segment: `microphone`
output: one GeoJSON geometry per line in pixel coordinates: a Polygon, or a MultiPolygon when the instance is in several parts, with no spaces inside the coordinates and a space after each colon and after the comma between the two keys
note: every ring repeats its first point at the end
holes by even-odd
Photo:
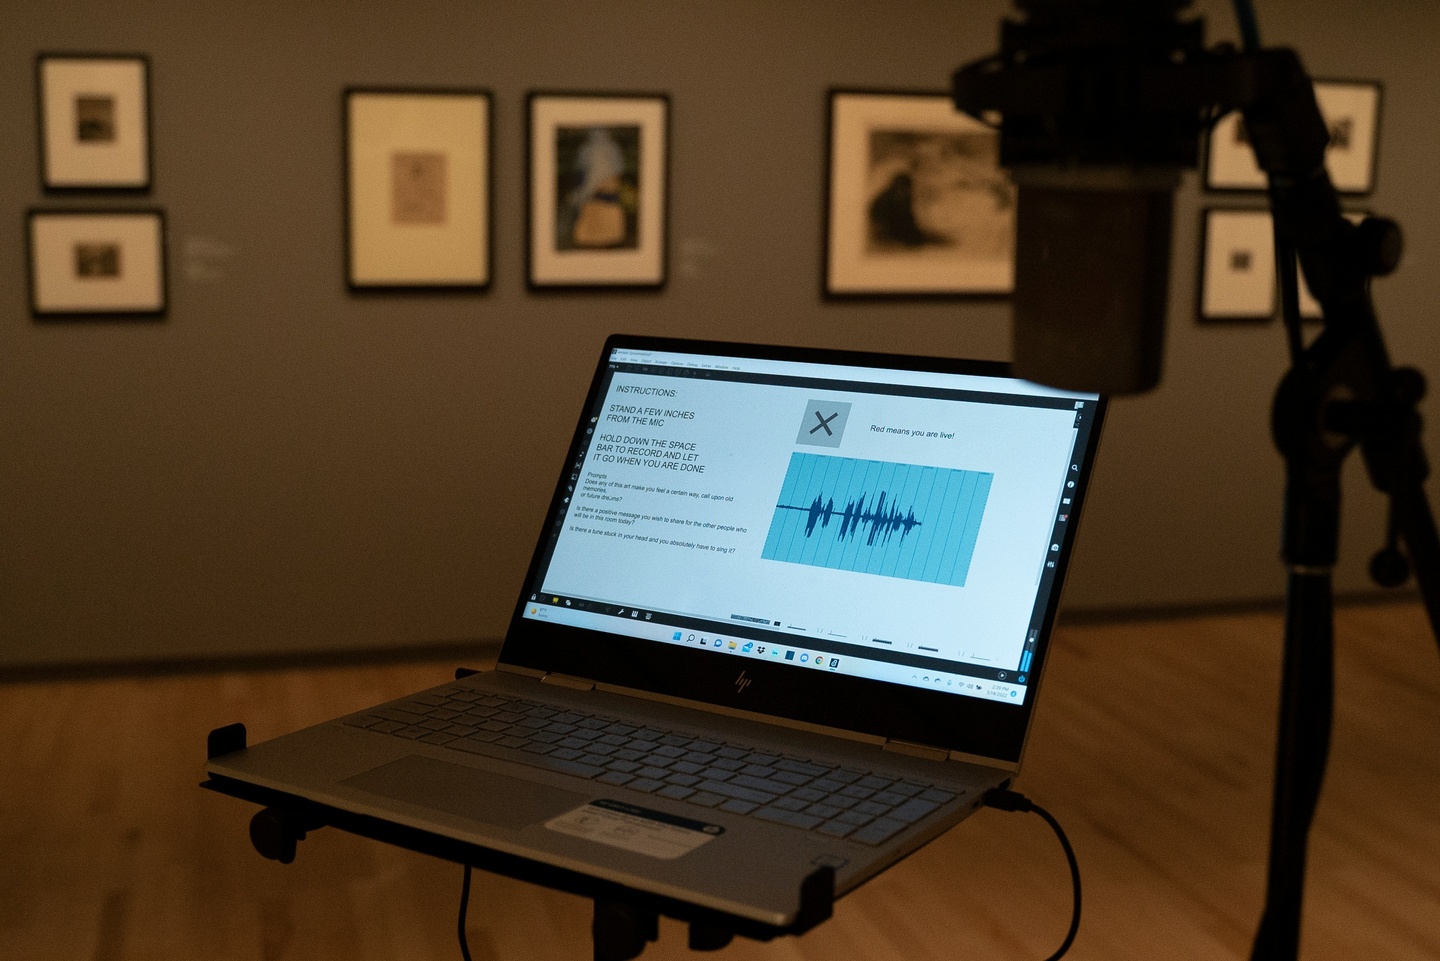
{"type": "Polygon", "coordinates": [[[1020,377],[1064,388],[1118,394],[1146,392],[1159,382],[1167,308],[1173,197],[1182,169],[1195,167],[1204,119],[1204,79],[1203,21],[1179,19],[1191,0],[1015,0],[1028,19],[1001,21],[1001,52],[956,70],[951,91],[957,108],[988,122],[1000,115],[1000,159],[1018,188],[1012,366],[1020,377]]]}

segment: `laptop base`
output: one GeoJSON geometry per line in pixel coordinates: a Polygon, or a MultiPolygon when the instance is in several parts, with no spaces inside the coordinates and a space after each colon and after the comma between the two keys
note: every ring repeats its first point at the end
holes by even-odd
{"type": "MultiPolygon", "coordinates": [[[[251,843],[262,856],[286,864],[293,862],[299,843],[310,831],[329,826],[363,837],[507,877],[591,899],[594,903],[593,937],[595,961],[626,961],[639,956],[647,942],[656,940],[660,915],[688,923],[691,950],[715,950],[727,946],[736,935],[764,942],[786,935],[802,935],[833,915],[835,870],[820,866],[803,879],[799,894],[800,909],[792,925],[774,926],[674,898],[636,890],[614,882],[386,820],[337,808],[295,794],[211,773],[201,788],[263,806],[250,822],[251,843]]],[[[247,747],[245,725],[236,723],[212,730],[206,742],[209,761],[247,747]]]]}

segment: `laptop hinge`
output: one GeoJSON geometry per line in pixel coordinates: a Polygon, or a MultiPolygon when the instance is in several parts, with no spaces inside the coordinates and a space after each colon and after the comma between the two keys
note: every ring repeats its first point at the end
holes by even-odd
{"type": "Polygon", "coordinates": [[[893,739],[887,739],[882,747],[886,750],[934,761],[945,761],[949,759],[950,755],[949,751],[924,745],[893,739]]]}
{"type": "Polygon", "coordinates": [[[540,682],[577,690],[587,691],[595,689],[595,682],[586,679],[555,673],[547,673],[541,678],[540,682]]]}

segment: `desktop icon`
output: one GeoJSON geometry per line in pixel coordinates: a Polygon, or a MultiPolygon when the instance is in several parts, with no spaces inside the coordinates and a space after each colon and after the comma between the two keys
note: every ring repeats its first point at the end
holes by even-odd
{"type": "Polygon", "coordinates": [[[839,659],[833,657],[830,659],[829,666],[833,669],[838,667],[839,663],[839,659]]]}
{"type": "Polygon", "coordinates": [[[728,642],[728,649],[733,650],[737,648],[737,642],[732,640],[728,642]]]}
{"type": "Polygon", "coordinates": [[[801,663],[805,663],[808,662],[809,657],[808,653],[802,653],[800,656],[801,663]]]}
{"type": "MultiPolygon", "coordinates": [[[[672,640],[679,641],[682,637],[682,631],[675,631],[672,636],[672,640]]],[[[693,640],[693,634],[692,637],[693,640]]]]}
{"type": "Polygon", "coordinates": [[[784,656],[786,660],[794,660],[795,652],[792,650],[787,650],[784,656]]]}
{"type": "Polygon", "coordinates": [[[748,653],[752,650],[753,642],[746,642],[741,649],[743,652],[748,653]]]}
{"type": "Polygon", "coordinates": [[[717,638],[714,642],[714,647],[719,648],[721,647],[723,642],[722,639],[717,638]]]}

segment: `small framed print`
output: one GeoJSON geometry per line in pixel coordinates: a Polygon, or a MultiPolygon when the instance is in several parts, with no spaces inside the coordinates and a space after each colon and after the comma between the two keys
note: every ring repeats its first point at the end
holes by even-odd
{"type": "MultiPolygon", "coordinates": [[[[1337,191],[1343,194],[1365,195],[1374,189],[1378,150],[1382,87],[1378,81],[1330,81],[1314,82],[1317,103],[1329,129],[1330,139],[1326,154],[1326,165],[1337,191]]],[[[1266,177],[1256,163],[1240,112],[1233,111],[1219,119],[1210,132],[1205,152],[1204,184],[1208,190],[1263,191],[1268,187],[1266,177]]]]}
{"type": "Polygon", "coordinates": [[[36,62],[42,184],[46,190],[148,190],[151,184],[151,149],[148,58],[139,55],[41,54],[36,62]]]}
{"type": "Polygon", "coordinates": [[[162,210],[109,211],[31,210],[27,216],[31,311],[36,318],[133,317],[162,317],[166,310],[165,229],[162,210]]]}
{"type": "Polygon", "coordinates": [[[1198,318],[1207,322],[1266,322],[1274,317],[1276,296],[1276,273],[1274,239],[1270,211],[1264,210],[1207,209],[1204,215],[1201,245],[1198,318]]]}
{"type": "Polygon", "coordinates": [[[346,223],[346,281],[351,291],[420,290],[483,290],[489,287],[492,268],[492,98],[487,90],[380,89],[352,88],[344,92],[346,223]]]}
{"type": "Polygon", "coordinates": [[[834,90],[830,91],[828,180],[823,288],[826,297],[1009,295],[1014,287],[1015,188],[999,165],[998,131],[958,111],[945,93],[834,90]]]}
{"type": "Polygon", "coordinates": [[[533,92],[527,98],[528,191],[527,244],[528,285],[533,289],[659,289],[665,286],[667,263],[669,97],[661,94],[584,94],[533,92]]]}

